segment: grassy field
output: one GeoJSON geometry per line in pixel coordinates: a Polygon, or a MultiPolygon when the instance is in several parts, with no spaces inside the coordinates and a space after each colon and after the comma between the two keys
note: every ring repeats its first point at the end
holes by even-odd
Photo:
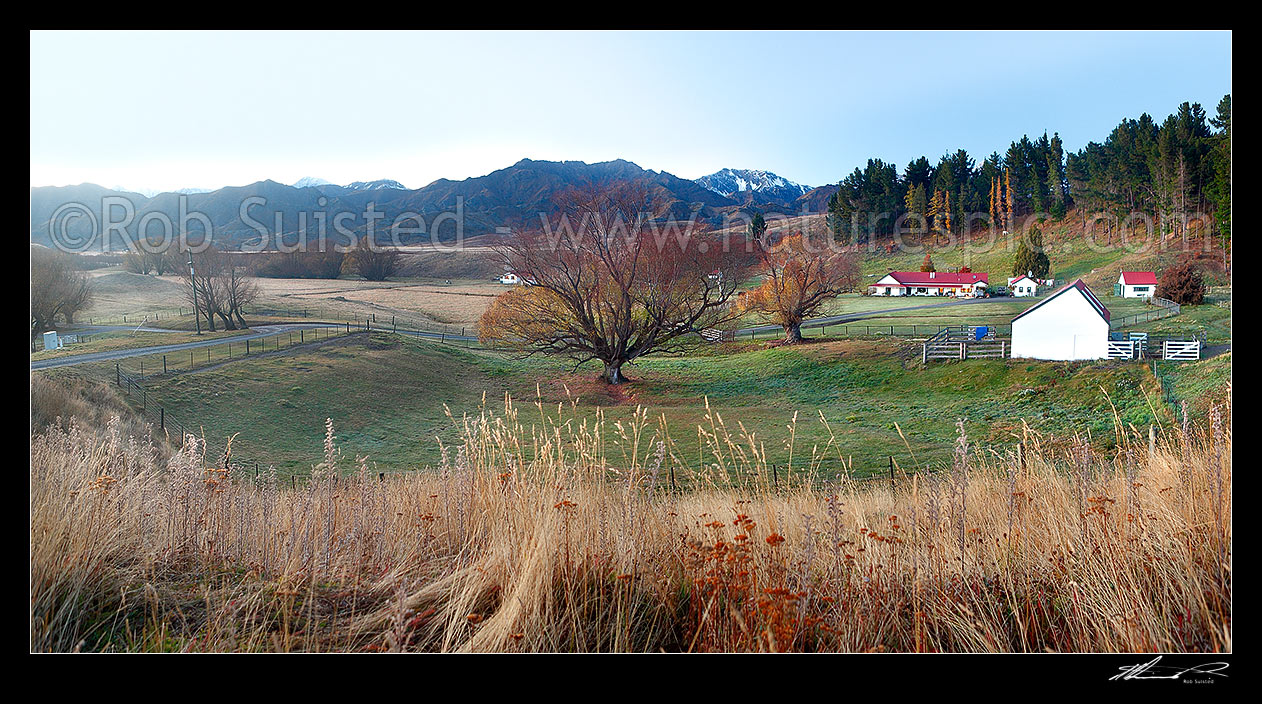
{"type": "MultiPolygon", "coordinates": [[[[462,278],[438,279],[427,276],[404,276],[385,282],[372,282],[352,278],[330,279],[288,279],[258,278],[259,297],[249,309],[260,311],[246,316],[251,323],[313,319],[336,320],[361,320],[374,316],[379,323],[396,319],[401,326],[418,327],[471,328],[493,298],[507,288],[487,278],[481,279],[462,278]]],[[[192,329],[194,325],[179,277],[138,275],[113,267],[92,272],[96,301],[77,318],[82,323],[130,323],[177,329],[192,329]]]]}
{"type": "Polygon", "coordinates": [[[692,357],[647,359],[627,370],[634,383],[612,389],[597,382],[595,368],[572,369],[561,361],[516,358],[376,332],[224,365],[212,371],[151,378],[146,384],[150,400],[185,422],[195,419],[209,437],[223,439],[236,434],[235,453],[275,465],[284,473],[304,474],[321,459],[324,422],[329,417],[348,456],[366,455],[385,471],[436,466],[442,457],[436,437],[449,443],[457,430],[444,412],[477,414],[485,397],[497,405],[508,392],[524,407],[523,422],[532,422],[563,404],[583,419],[630,423],[641,405],[660,433],[672,437],[671,462],[694,469],[712,462],[703,450],[705,434],[728,434],[747,451],[786,468],[790,462],[789,439],[794,438],[793,466],[799,470],[815,463],[822,471],[867,476],[888,471],[889,456],[906,472],[942,464],[950,455],[957,420],[963,419],[971,437],[998,448],[1020,440],[1024,424],[1048,436],[1048,443],[1069,443],[1074,433],[1089,434],[1103,448],[1113,441],[1114,410],[1124,424],[1170,423],[1170,409],[1161,403],[1161,388],[1146,364],[1066,364],[981,360],[920,367],[918,351],[892,341],[830,341],[790,349],[746,342],[710,348],[692,357]]]}

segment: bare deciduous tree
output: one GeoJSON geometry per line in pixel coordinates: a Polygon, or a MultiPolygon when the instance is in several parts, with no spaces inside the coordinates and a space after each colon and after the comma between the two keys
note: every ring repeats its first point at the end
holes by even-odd
{"type": "Polygon", "coordinates": [[[372,243],[366,235],[358,241],[355,247],[347,254],[343,267],[350,271],[357,274],[370,281],[384,281],[397,273],[400,255],[399,251],[395,248],[378,246],[372,243]]]}
{"type": "Polygon", "coordinates": [[[799,233],[784,238],[777,244],[761,251],[758,271],[763,277],[763,283],[744,297],[744,308],[761,315],[784,327],[786,345],[802,341],[801,326],[803,321],[816,315],[823,304],[842,293],[852,290],[860,280],[857,257],[852,252],[837,252],[823,246],[811,246],[810,242],[799,233]]]}
{"type": "Polygon", "coordinates": [[[649,353],[678,352],[699,338],[695,333],[735,319],[740,312],[730,304],[742,274],[744,238],[736,249],[692,224],[671,223],[658,228],[653,219],[660,209],[646,184],[624,182],[603,187],[590,187],[569,191],[557,199],[558,211],[555,221],[534,232],[514,232],[497,249],[503,264],[528,284],[498,297],[479,322],[480,339],[525,353],[565,356],[579,364],[598,359],[603,365],[602,379],[614,385],[625,381],[621,367],[649,353]]]}
{"type": "Polygon", "coordinates": [[[90,277],[84,272],[74,267],[68,255],[42,247],[32,246],[30,252],[31,312],[31,331],[33,335],[52,328],[57,318],[61,317],[68,324],[73,324],[75,315],[91,303],[93,296],[90,277]]]}
{"type": "Polygon", "coordinates": [[[240,261],[240,256],[225,253],[212,247],[194,256],[194,263],[191,273],[186,261],[181,270],[186,300],[195,307],[211,332],[216,331],[215,317],[217,316],[225,329],[232,330],[249,327],[243,316],[243,309],[258,297],[258,288],[252,277],[246,275],[244,262],[240,261]]]}

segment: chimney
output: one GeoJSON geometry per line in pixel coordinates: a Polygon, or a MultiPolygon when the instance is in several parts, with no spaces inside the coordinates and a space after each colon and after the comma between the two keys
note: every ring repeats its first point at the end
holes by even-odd
{"type": "Polygon", "coordinates": [[[930,272],[930,277],[931,279],[936,278],[936,272],[930,272]]]}

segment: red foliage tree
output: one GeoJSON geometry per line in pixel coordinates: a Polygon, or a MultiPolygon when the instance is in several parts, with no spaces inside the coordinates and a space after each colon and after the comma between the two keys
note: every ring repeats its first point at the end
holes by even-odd
{"type": "Polygon", "coordinates": [[[1207,289],[1200,269],[1194,261],[1185,261],[1175,266],[1166,268],[1160,275],[1156,292],[1157,297],[1165,298],[1181,305],[1198,305],[1202,303],[1207,289]]]}

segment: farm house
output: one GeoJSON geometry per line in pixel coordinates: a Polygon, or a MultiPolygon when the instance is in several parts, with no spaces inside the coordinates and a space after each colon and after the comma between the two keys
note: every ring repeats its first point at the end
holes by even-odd
{"type": "Polygon", "coordinates": [[[1086,284],[1080,279],[1063,287],[1014,318],[1011,325],[1011,357],[1050,360],[1080,360],[1103,359],[1108,358],[1108,345],[1110,313],[1086,284]]]}
{"type": "Polygon", "coordinates": [[[1008,285],[1014,297],[1026,297],[1036,295],[1039,284],[1036,280],[1028,276],[1023,275],[1015,278],[1010,279],[1008,285]]]}
{"type": "Polygon", "coordinates": [[[978,295],[984,291],[988,284],[988,274],[968,272],[960,273],[934,272],[918,272],[891,272],[869,286],[869,295],[880,296],[950,296],[969,297],[978,295]]]}
{"type": "Polygon", "coordinates": [[[1157,279],[1154,272],[1127,272],[1123,271],[1114,287],[1114,295],[1129,298],[1145,298],[1154,296],[1157,285],[1157,279]]]}

